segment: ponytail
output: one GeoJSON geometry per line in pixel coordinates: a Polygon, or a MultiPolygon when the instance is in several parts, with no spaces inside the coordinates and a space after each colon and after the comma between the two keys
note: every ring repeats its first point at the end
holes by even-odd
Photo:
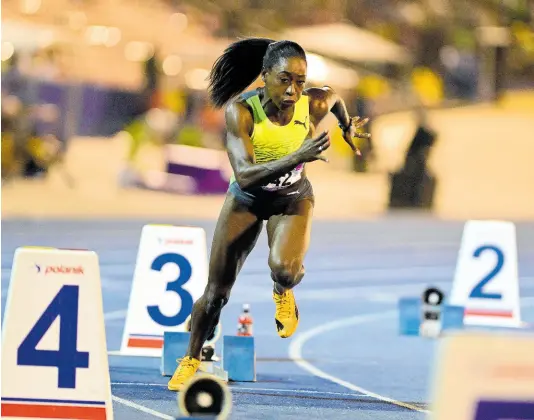
{"type": "Polygon", "coordinates": [[[227,47],[223,54],[217,59],[212,68],[209,77],[209,85],[208,89],[210,98],[215,107],[220,108],[254,82],[261,73],[263,66],[263,59],[267,51],[268,46],[275,41],[263,38],[248,38],[236,42],[227,47]]]}

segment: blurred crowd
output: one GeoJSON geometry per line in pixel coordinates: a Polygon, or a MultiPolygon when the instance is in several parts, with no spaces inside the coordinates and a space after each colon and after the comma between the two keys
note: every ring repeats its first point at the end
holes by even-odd
{"type": "MultiPolygon", "coordinates": [[[[407,49],[413,57],[409,66],[397,66],[390,63],[342,63],[358,73],[358,80],[351,88],[341,91],[351,114],[371,117],[410,106],[439,106],[450,100],[475,101],[479,99],[483,55],[489,53],[480,50],[480,34],[472,28],[483,26],[503,26],[510,29],[510,40],[506,48],[489,51],[498,55],[498,62],[505,63],[506,77],[502,86],[529,86],[534,79],[534,55],[533,4],[527,0],[502,1],[480,0],[469,2],[462,0],[364,0],[357,2],[345,0],[273,0],[269,2],[250,0],[189,1],[178,7],[169,1],[155,1],[146,6],[172,9],[173,24],[194,23],[196,33],[230,40],[240,36],[275,34],[287,27],[337,22],[347,22],[369,31],[407,49]]],[[[206,70],[192,69],[185,76],[180,73],[181,62],[175,55],[159,55],[159,45],[143,49],[141,40],[126,44],[126,55],[131,62],[123,68],[96,62],[102,74],[102,80],[84,80],[72,59],[74,47],[48,39],[32,47],[19,50],[15,43],[4,40],[2,46],[2,178],[12,175],[32,176],[44,173],[50,165],[59,160],[73,129],[64,127],[67,109],[40,98],[36,92],[45,84],[72,85],[78,83],[90,83],[114,90],[125,90],[139,94],[139,105],[125,115],[121,130],[130,137],[129,159],[133,160],[141,145],[147,142],[158,144],[181,144],[219,149],[224,148],[224,123],[222,112],[211,109],[207,100],[205,88],[206,70]],[[128,86],[120,86],[121,79],[135,80],[128,86]],[[138,76],[129,77],[130,69],[138,76]]],[[[93,25],[88,40],[96,46],[100,34],[104,48],[119,44],[115,28],[97,31],[93,25]]],[[[26,8],[33,7],[33,12],[24,11],[25,16],[38,16],[48,0],[25,0],[26,8]]],[[[67,19],[72,30],[81,31],[83,11],[78,10],[67,19]]],[[[1,20],[20,17],[8,3],[1,20]]],[[[372,144],[362,145],[368,156],[372,156],[372,144]]],[[[84,118],[83,112],[75,118],[84,118]]]]}

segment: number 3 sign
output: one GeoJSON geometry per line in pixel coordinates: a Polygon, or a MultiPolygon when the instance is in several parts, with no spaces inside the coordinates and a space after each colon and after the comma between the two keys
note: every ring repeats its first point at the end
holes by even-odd
{"type": "Polygon", "coordinates": [[[162,354],[163,336],[164,331],[185,331],[185,322],[190,314],[194,303],[202,294],[207,283],[207,252],[205,232],[202,228],[165,225],[146,225],[142,231],[120,354],[158,357],[162,354]]]}
{"type": "Polygon", "coordinates": [[[501,221],[468,221],[465,225],[449,304],[465,307],[465,324],[505,327],[521,327],[516,239],[515,228],[513,223],[501,221]]]}

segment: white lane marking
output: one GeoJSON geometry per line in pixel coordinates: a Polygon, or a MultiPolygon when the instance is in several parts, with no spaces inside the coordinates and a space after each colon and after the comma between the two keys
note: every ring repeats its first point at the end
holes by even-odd
{"type": "Polygon", "coordinates": [[[114,356],[131,357],[151,358],[159,358],[162,356],[147,355],[143,354],[141,355],[125,354],[120,351],[122,350],[110,350],[106,353],[110,356],[114,356]]]}
{"type": "Polygon", "coordinates": [[[138,410],[145,413],[161,419],[168,420],[174,420],[176,417],[165,414],[128,400],[112,395],[112,400],[124,405],[138,410]]]}
{"type": "MultiPolygon", "coordinates": [[[[152,409],[136,403],[132,401],[112,395],[111,398],[115,401],[119,403],[151,415],[160,419],[169,420],[173,420],[176,418],[152,409]]],[[[120,309],[120,310],[108,312],[104,314],[104,319],[107,320],[124,318],[126,311],[125,309],[120,309]]]]}
{"type": "Polygon", "coordinates": [[[141,386],[146,387],[150,386],[151,387],[155,386],[160,387],[167,387],[167,385],[166,384],[158,383],[148,383],[130,382],[111,382],[111,385],[131,386],[141,386]]]}
{"type": "Polygon", "coordinates": [[[289,356],[298,366],[316,376],[330,381],[356,392],[358,392],[373,398],[415,411],[428,413],[428,410],[381,395],[368,390],[329,374],[319,369],[303,359],[302,350],[305,344],[311,339],[321,334],[337,329],[360,324],[371,322],[391,316],[395,315],[398,311],[388,311],[386,312],[365,314],[344,318],[319,325],[303,333],[296,336],[291,342],[289,346],[289,356]]]}
{"type": "MultiPolygon", "coordinates": [[[[271,388],[242,387],[230,387],[231,392],[240,391],[252,391],[275,392],[285,393],[304,394],[320,394],[336,396],[351,397],[358,397],[367,396],[360,393],[346,393],[326,391],[308,390],[299,389],[271,388]]],[[[154,387],[167,387],[167,385],[159,383],[146,383],[124,382],[112,382],[111,385],[126,386],[154,387]]]]}

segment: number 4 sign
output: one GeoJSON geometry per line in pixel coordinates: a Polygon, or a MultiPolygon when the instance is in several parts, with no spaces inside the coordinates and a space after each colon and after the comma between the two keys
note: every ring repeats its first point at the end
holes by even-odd
{"type": "Polygon", "coordinates": [[[161,357],[164,331],[185,331],[185,321],[191,313],[194,302],[203,294],[207,281],[207,252],[205,232],[202,228],[165,225],[145,225],[142,231],[120,353],[124,355],[161,357]]]}
{"type": "Polygon", "coordinates": [[[519,288],[515,226],[512,222],[498,221],[468,221],[465,225],[449,304],[466,307],[464,321],[466,325],[481,325],[503,327],[521,327],[519,288]]]}
{"type": "Polygon", "coordinates": [[[18,249],[15,254],[5,312],[2,336],[2,418],[67,418],[113,420],[112,404],[98,258],[94,252],[35,247],[18,249]]]}

